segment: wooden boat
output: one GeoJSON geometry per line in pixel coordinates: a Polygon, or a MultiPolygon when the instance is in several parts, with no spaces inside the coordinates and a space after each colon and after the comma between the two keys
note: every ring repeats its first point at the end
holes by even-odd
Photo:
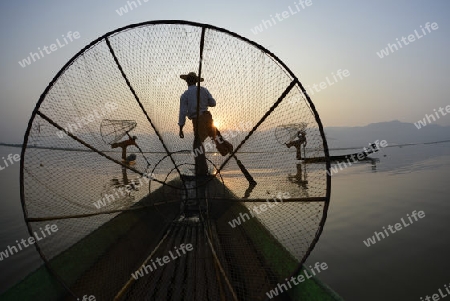
{"type": "MultiPolygon", "coordinates": [[[[324,227],[330,200],[331,177],[324,172],[309,173],[307,182],[298,164],[295,179],[285,177],[297,163],[290,153],[276,154],[273,142],[273,129],[303,119],[314,129],[308,136],[325,158],[329,155],[323,127],[314,105],[297,77],[273,54],[261,46],[232,32],[206,24],[174,20],[133,24],[108,33],[86,46],[65,65],[45,89],[34,110],[24,139],[21,162],[21,198],[24,216],[30,235],[46,223],[58,224],[58,234],[36,243],[35,247],[45,264],[3,295],[1,300],[82,300],[85,295],[90,300],[210,300],[254,301],[271,299],[286,279],[305,273],[303,264],[314,249],[324,227]],[[192,68],[198,72],[197,93],[203,75],[208,78],[208,87],[219,90],[225,82],[234,88],[222,95],[222,121],[245,135],[236,139],[232,153],[225,156],[185,152],[189,144],[174,132],[180,107],[176,100],[187,86],[175,74],[192,68]],[[121,162],[122,155],[112,149],[113,144],[127,136],[131,130],[140,138],[135,145],[140,153],[133,166],[121,162]],[[203,157],[215,171],[213,176],[194,176],[186,173],[203,157]],[[133,199],[119,187],[143,178],[152,174],[148,189],[130,189],[133,199]],[[175,258],[166,256],[189,244],[193,250],[175,258]],[[236,124],[248,120],[252,126],[244,129],[236,124]],[[105,206],[92,206],[100,195],[105,206]],[[281,192],[294,195],[288,199],[278,199],[281,192]],[[256,154],[244,152],[246,148],[262,150],[256,154]],[[105,182],[113,182],[115,186],[105,187],[105,182]],[[248,101],[242,102],[243,95],[249,95],[248,101]],[[114,106],[105,108],[113,98],[114,106]],[[96,110],[103,107],[101,117],[96,110]],[[187,66],[175,66],[176,61],[187,66]]],[[[337,295],[315,278],[311,277],[280,294],[272,300],[341,300],[337,295]]],[[[326,170],[323,163],[314,171],[326,170]]],[[[192,139],[200,135],[190,132],[192,139]]]]}
{"type": "MultiPolygon", "coordinates": [[[[70,288],[81,295],[93,295],[98,300],[222,300],[263,300],[267,298],[266,293],[275,288],[283,275],[290,274],[294,276],[304,273],[303,269],[298,270],[298,261],[273,235],[258,219],[254,218],[233,229],[228,223],[237,213],[250,215],[250,211],[217,179],[213,179],[198,193],[203,194],[212,188],[221,190],[220,202],[201,197],[201,203],[180,212],[180,202],[176,200],[177,196],[169,200],[162,187],[139,202],[128,211],[121,213],[61,254],[49,260],[49,266],[53,271],[43,266],[28,276],[1,296],[0,300],[72,300],[66,289],[55,278],[53,272],[62,277],[70,288]],[[136,280],[130,275],[143,265],[150,253],[154,258],[163,256],[175,247],[188,242],[193,244],[193,251],[170,264],[160,267],[136,280]],[[208,216],[203,216],[206,212],[195,212],[196,208],[210,206],[208,216]],[[154,203],[164,195],[166,199],[164,203],[154,203]],[[111,258],[123,258],[112,266],[111,258]],[[121,275],[117,275],[117,268],[122,266],[121,275]]],[[[311,277],[273,300],[343,300],[336,293],[316,277],[311,277]]],[[[175,186],[180,184],[180,180],[170,183],[175,186]]]]}
{"type": "MultiPolygon", "coordinates": [[[[360,161],[365,161],[367,160],[369,155],[379,151],[379,149],[375,147],[373,147],[366,151],[351,154],[330,156],[330,162],[334,163],[343,162],[347,162],[354,163],[360,161]]],[[[326,158],[324,157],[315,157],[311,158],[306,158],[304,159],[304,163],[321,163],[326,162],[326,158]]]]}

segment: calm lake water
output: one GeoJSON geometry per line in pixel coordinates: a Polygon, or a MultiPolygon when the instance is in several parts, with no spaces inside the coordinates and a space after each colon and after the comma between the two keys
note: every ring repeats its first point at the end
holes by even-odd
{"type": "MultiPolygon", "coordinates": [[[[326,262],[329,268],[318,276],[347,301],[394,300],[418,300],[422,297],[433,294],[450,282],[450,272],[448,230],[450,226],[450,220],[447,216],[450,208],[449,198],[450,192],[450,143],[390,147],[373,156],[381,159],[375,168],[368,164],[358,164],[337,173],[332,179],[332,198],[324,231],[306,265],[312,265],[317,262],[326,262]],[[400,222],[414,211],[425,211],[425,217],[369,247],[362,242],[387,226],[400,222]]],[[[16,240],[29,236],[24,222],[19,193],[19,164],[17,163],[0,172],[0,183],[2,199],[2,209],[0,213],[0,252],[16,240]]],[[[39,266],[41,261],[34,248],[28,248],[0,262],[0,294],[39,266]]],[[[20,148],[0,147],[0,157],[20,153],[20,148]]],[[[354,152],[346,149],[335,154],[354,152]]]]}
{"type": "Polygon", "coordinates": [[[437,293],[439,288],[444,289],[444,284],[450,285],[450,243],[449,239],[450,215],[450,143],[437,144],[387,148],[379,155],[380,161],[374,171],[370,165],[359,165],[340,172],[332,178],[332,198],[323,234],[307,262],[309,266],[318,261],[329,264],[329,269],[320,274],[320,278],[348,301],[415,300],[437,293]],[[373,235],[374,231],[381,232],[382,228],[401,222],[401,217],[407,220],[407,214],[411,214],[415,210],[425,212],[425,217],[369,247],[362,242],[373,235]]]}

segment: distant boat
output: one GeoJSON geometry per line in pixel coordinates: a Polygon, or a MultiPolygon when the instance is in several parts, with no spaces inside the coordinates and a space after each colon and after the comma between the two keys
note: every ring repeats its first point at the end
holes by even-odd
{"type": "MultiPolygon", "coordinates": [[[[372,145],[372,148],[370,149],[366,152],[362,152],[344,155],[342,155],[330,156],[330,162],[336,163],[337,162],[354,162],[363,161],[367,160],[369,155],[371,154],[379,151],[380,150],[372,145]]],[[[304,163],[321,163],[326,162],[326,158],[324,157],[315,157],[311,158],[306,158],[304,159],[304,163]]]]}

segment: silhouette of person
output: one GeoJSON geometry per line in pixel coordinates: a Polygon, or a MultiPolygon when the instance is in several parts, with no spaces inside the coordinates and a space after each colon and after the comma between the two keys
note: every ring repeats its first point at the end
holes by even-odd
{"type": "Polygon", "coordinates": [[[302,187],[306,189],[308,188],[306,184],[308,184],[308,180],[306,178],[306,170],[305,168],[305,173],[303,173],[302,166],[305,163],[297,163],[296,166],[297,173],[294,175],[288,175],[288,179],[291,183],[295,183],[299,185],[299,187],[302,187]]]}
{"type": "Polygon", "coordinates": [[[298,131],[297,134],[297,139],[288,143],[286,143],[286,146],[289,148],[293,146],[296,147],[297,152],[296,155],[296,159],[298,160],[302,160],[301,148],[302,144],[305,148],[307,144],[306,134],[302,131],[298,131]]]}
{"type": "Polygon", "coordinates": [[[129,164],[130,161],[134,161],[136,158],[136,156],[134,155],[130,155],[128,159],[127,156],[127,147],[133,145],[137,145],[135,141],[138,138],[136,136],[130,137],[128,137],[130,138],[121,142],[111,144],[111,147],[114,148],[118,148],[118,147],[122,148],[122,161],[125,163],[129,164]]]}
{"type": "Polygon", "coordinates": [[[211,137],[214,141],[216,138],[216,128],[214,127],[211,113],[208,111],[208,107],[216,107],[216,102],[209,91],[204,87],[200,87],[199,116],[197,116],[197,83],[203,81],[204,79],[197,76],[195,72],[191,72],[181,76],[179,77],[187,82],[188,88],[181,96],[180,99],[179,122],[179,137],[184,138],[183,128],[185,124],[186,117],[192,121],[194,129],[194,138],[193,147],[195,159],[195,171],[196,175],[208,175],[208,168],[203,143],[206,138],[211,137]],[[197,128],[197,121],[198,123],[198,131],[197,128]]]}

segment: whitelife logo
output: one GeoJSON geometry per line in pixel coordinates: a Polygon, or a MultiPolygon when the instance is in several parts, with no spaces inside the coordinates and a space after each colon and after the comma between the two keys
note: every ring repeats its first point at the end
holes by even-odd
{"type": "Polygon", "coordinates": [[[24,59],[23,60],[18,62],[21,67],[24,68],[29,65],[31,65],[31,63],[41,59],[42,58],[46,55],[48,55],[67,45],[71,42],[80,38],[80,33],[77,31],[73,32],[73,34],[70,30],[66,35],[62,35],[63,42],[60,41],[60,37],[56,39],[56,43],[50,44],[50,46],[44,45],[42,48],[38,47],[38,51],[36,52],[30,52],[29,56],[24,59]]]}
{"type": "Polygon", "coordinates": [[[368,239],[363,241],[364,244],[368,247],[375,244],[383,239],[387,237],[389,237],[389,233],[393,234],[409,226],[414,223],[414,221],[418,222],[416,221],[425,217],[425,213],[426,212],[422,211],[417,212],[417,210],[415,210],[411,213],[411,217],[408,213],[407,217],[410,223],[409,224],[403,219],[405,218],[401,218],[401,223],[396,223],[394,226],[390,225],[386,227],[382,227],[384,232],[377,232],[375,231],[373,236],[368,238],[368,239]]]}
{"type": "Polygon", "coordinates": [[[277,24],[277,19],[279,23],[280,22],[296,14],[297,14],[308,7],[312,6],[312,0],[299,0],[298,2],[294,2],[295,9],[289,5],[287,9],[281,13],[276,13],[275,16],[271,15],[269,20],[262,20],[260,24],[251,29],[252,33],[256,35],[256,34],[261,33],[266,29],[266,30],[273,26],[277,24]]]}
{"type": "Polygon", "coordinates": [[[127,3],[126,5],[121,7],[118,9],[116,9],[116,13],[120,16],[122,16],[127,13],[133,11],[133,10],[138,8],[138,7],[143,5],[143,3],[146,3],[150,1],[151,0],[138,0],[134,1],[127,1],[127,3]]]}
{"type": "Polygon", "coordinates": [[[423,301],[438,301],[445,297],[449,296],[450,292],[450,287],[446,284],[444,284],[444,288],[447,293],[446,295],[441,288],[438,289],[438,293],[436,293],[431,296],[420,297],[420,300],[423,301]]]}
{"type": "Polygon", "coordinates": [[[422,24],[420,27],[423,34],[422,36],[417,30],[414,30],[414,34],[411,34],[406,37],[402,36],[402,37],[399,41],[398,37],[396,40],[397,44],[396,43],[392,44],[388,43],[387,47],[383,49],[376,53],[380,59],[388,56],[392,53],[399,50],[399,48],[403,48],[403,46],[406,46],[415,41],[427,35],[427,34],[433,32],[430,30],[437,30],[439,27],[437,23],[435,22],[432,23],[428,22],[425,25],[426,31],[422,26],[422,24]]]}
{"type": "MultiPolygon", "coordinates": [[[[157,257],[155,260],[158,264],[161,267],[173,260],[175,260],[193,250],[193,245],[189,243],[187,244],[182,244],[177,248],[178,247],[173,248],[175,249],[174,253],[171,251],[168,252],[170,253],[162,258],[157,257]],[[178,256],[174,255],[175,252],[178,256]]],[[[131,274],[134,279],[136,280],[145,275],[156,270],[157,270],[158,267],[152,258],[151,261],[149,265],[145,265],[143,266],[138,270],[134,273],[131,274]]]]}
{"type": "Polygon", "coordinates": [[[3,157],[2,156],[3,162],[5,166],[3,167],[1,163],[0,164],[0,171],[1,171],[14,164],[14,162],[19,162],[21,158],[19,154],[9,154],[6,159],[3,157]],[[9,165],[8,163],[9,160],[9,165]]]}
{"type": "MultiPolygon", "coordinates": [[[[436,122],[436,118],[440,120],[440,116],[436,110],[435,108],[434,110],[435,116],[431,114],[432,115],[425,114],[425,118],[422,120],[420,120],[416,123],[414,123],[417,129],[420,129],[428,124],[431,124],[432,122],[436,122]]],[[[444,112],[444,108],[440,107],[438,110],[441,114],[442,116],[446,116],[449,112],[450,114],[450,105],[448,105],[445,107],[445,111],[444,112]]]]}
{"type": "Polygon", "coordinates": [[[297,285],[328,269],[328,267],[327,263],[323,262],[324,263],[315,262],[317,263],[313,266],[315,267],[310,266],[310,274],[305,268],[302,273],[296,277],[292,276],[289,280],[286,277],[285,281],[287,281],[283,284],[278,283],[276,287],[268,292],[266,292],[266,295],[271,299],[288,290],[293,288],[292,285],[297,285]]]}
{"type": "Polygon", "coordinates": [[[4,258],[8,258],[8,257],[18,253],[18,252],[23,250],[23,248],[26,248],[47,237],[48,236],[50,236],[58,231],[58,228],[56,224],[50,225],[47,224],[44,228],[45,229],[39,228],[40,232],[39,234],[38,231],[33,232],[33,236],[30,237],[26,239],[21,239],[21,241],[16,240],[16,246],[7,246],[6,250],[0,252],[0,261],[4,261],[4,258]]]}

